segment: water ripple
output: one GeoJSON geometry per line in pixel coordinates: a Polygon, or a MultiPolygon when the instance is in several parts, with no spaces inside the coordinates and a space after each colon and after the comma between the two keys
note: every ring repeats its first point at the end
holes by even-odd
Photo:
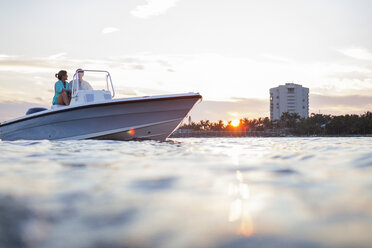
{"type": "Polygon", "coordinates": [[[372,165],[372,138],[282,138],[196,138],[173,139],[166,142],[144,141],[125,142],[88,140],[76,141],[32,141],[0,142],[0,247],[54,247],[212,247],[370,247],[372,224],[372,165]]]}

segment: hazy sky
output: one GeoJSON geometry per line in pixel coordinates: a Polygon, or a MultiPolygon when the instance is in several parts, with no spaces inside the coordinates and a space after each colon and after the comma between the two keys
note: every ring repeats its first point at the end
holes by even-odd
{"type": "Polygon", "coordinates": [[[372,109],[372,1],[364,0],[202,0],[137,0],[117,1],[111,0],[64,1],[0,0],[0,121],[24,114],[28,107],[39,105],[50,106],[53,95],[54,74],[61,69],[67,69],[71,80],[74,70],[80,67],[87,69],[105,69],[110,71],[119,97],[189,92],[200,92],[205,99],[192,113],[193,119],[228,120],[244,117],[248,118],[269,116],[269,88],[289,82],[294,82],[310,88],[310,112],[330,114],[361,113],[372,109]]]}

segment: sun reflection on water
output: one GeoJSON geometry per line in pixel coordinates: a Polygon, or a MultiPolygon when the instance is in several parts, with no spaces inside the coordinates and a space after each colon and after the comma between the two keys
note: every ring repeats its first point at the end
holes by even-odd
{"type": "Polygon", "coordinates": [[[228,195],[235,198],[232,202],[230,206],[228,221],[231,222],[236,222],[240,221],[240,225],[237,231],[237,235],[242,235],[248,237],[252,235],[254,230],[252,217],[248,207],[249,203],[250,195],[248,184],[243,183],[243,175],[238,169],[236,172],[237,183],[230,183],[228,191],[228,195]]]}
{"type": "MultiPolygon", "coordinates": [[[[11,247],[1,244],[1,237],[15,237],[14,242],[24,241],[26,247],[243,247],[371,247],[372,213],[372,162],[370,138],[250,138],[188,138],[162,143],[152,141],[128,142],[84,140],[74,141],[34,141],[0,142],[0,221],[0,247],[11,247]]],[[[12,242],[14,248],[20,246],[12,242]]]]}

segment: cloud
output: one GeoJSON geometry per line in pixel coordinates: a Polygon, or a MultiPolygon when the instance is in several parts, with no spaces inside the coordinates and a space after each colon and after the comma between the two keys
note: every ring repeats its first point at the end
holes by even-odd
{"type": "Polygon", "coordinates": [[[12,60],[14,59],[21,58],[24,56],[22,55],[12,55],[4,54],[0,54],[0,63],[4,61],[12,60]]]}
{"type": "Polygon", "coordinates": [[[339,96],[320,95],[316,94],[310,94],[310,105],[317,108],[318,107],[336,107],[334,106],[341,107],[346,107],[346,106],[355,108],[359,110],[364,109],[364,108],[372,103],[372,96],[353,95],[339,96]]]}
{"type": "Polygon", "coordinates": [[[309,113],[316,113],[337,115],[354,114],[362,114],[368,111],[372,111],[372,96],[354,95],[334,96],[315,94],[310,94],[309,100],[310,108],[309,113]]]}
{"type": "Polygon", "coordinates": [[[121,29],[114,27],[107,27],[102,30],[102,34],[107,34],[119,31],[121,29]]]}
{"type": "Polygon", "coordinates": [[[142,65],[134,65],[130,67],[134,70],[143,70],[146,68],[142,65]]]}
{"type": "Polygon", "coordinates": [[[75,71],[77,67],[78,68],[102,68],[103,64],[105,68],[117,63],[115,61],[105,60],[81,60],[73,59],[65,57],[65,53],[60,53],[45,57],[22,57],[10,56],[6,58],[0,60],[0,71],[7,72],[37,73],[48,73],[52,72],[56,73],[59,69],[71,70],[75,71]]]}
{"type": "Polygon", "coordinates": [[[292,59],[281,57],[268,53],[263,53],[262,56],[263,57],[270,60],[277,62],[288,63],[293,63],[294,61],[292,59]]]}
{"type": "Polygon", "coordinates": [[[372,53],[369,51],[363,48],[353,47],[354,48],[341,49],[337,50],[341,53],[349,57],[351,57],[359,60],[363,60],[372,61],[372,53]]]}
{"type": "Polygon", "coordinates": [[[372,71],[351,71],[349,72],[340,73],[332,75],[331,75],[332,77],[337,78],[341,80],[357,80],[361,81],[372,82],[372,71]]]}
{"type": "Polygon", "coordinates": [[[164,56],[159,56],[148,54],[147,55],[139,54],[140,55],[132,56],[121,56],[123,57],[117,56],[113,56],[106,58],[109,60],[115,63],[122,63],[135,65],[156,64],[166,67],[172,67],[172,66],[168,61],[164,60],[164,56]]]}
{"type": "Polygon", "coordinates": [[[194,108],[190,114],[193,120],[194,121],[205,120],[207,119],[211,121],[226,120],[238,119],[246,117],[251,119],[260,117],[264,117],[269,116],[269,100],[256,99],[252,98],[233,98],[232,101],[203,101],[194,108]]]}
{"type": "Polygon", "coordinates": [[[66,53],[62,52],[63,53],[60,53],[52,55],[49,56],[48,59],[53,60],[60,59],[65,57],[66,53]]]}
{"type": "Polygon", "coordinates": [[[135,8],[135,9],[131,11],[131,14],[135,17],[143,19],[147,19],[153,16],[157,16],[166,13],[170,8],[175,6],[178,0],[146,0],[146,2],[144,5],[140,5],[135,8]]]}
{"type": "Polygon", "coordinates": [[[166,94],[169,93],[158,89],[147,88],[141,87],[134,87],[120,86],[115,89],[116,94],[117,93],[118,93],[118,97],[126,97],[143,96],[158,95],[162,94],[166,94]]]}
{"type": "Polygon", "coordinates": [[[0,60],[4,59],[8,59],[13,57],[17,57],[15,56],[4,54],[0,54],[0,60]]]}

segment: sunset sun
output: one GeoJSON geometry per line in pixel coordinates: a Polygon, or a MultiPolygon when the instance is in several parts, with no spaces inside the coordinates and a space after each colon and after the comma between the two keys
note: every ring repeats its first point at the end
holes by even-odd
{"type": "Polygon", "coordinates": [[[232,120],[231,123],[232,126],[235,127],[239,126],[240,122],[239,120],[232,120]]]}

